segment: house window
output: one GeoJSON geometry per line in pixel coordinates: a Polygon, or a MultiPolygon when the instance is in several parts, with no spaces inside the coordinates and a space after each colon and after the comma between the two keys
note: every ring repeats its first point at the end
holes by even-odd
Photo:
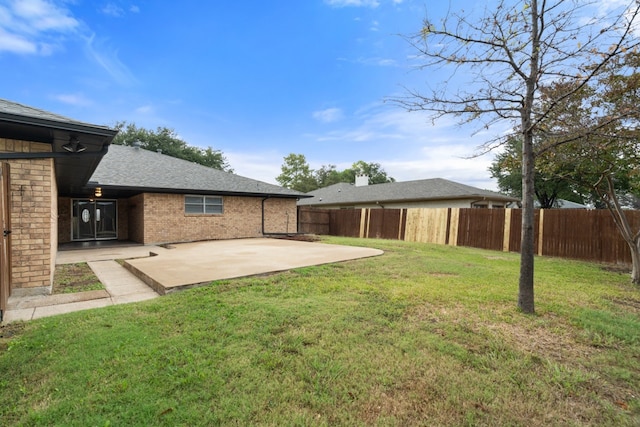
{"type": "Polygon", "coordinates": [[[223,214],[223,198],[219,196],[193,196],[185,196],[185,214],[223,214]]]}

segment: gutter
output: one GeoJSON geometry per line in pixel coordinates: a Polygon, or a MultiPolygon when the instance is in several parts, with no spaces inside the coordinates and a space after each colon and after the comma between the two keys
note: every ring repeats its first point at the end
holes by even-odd
{"type": "Polygon", "coordinates": [[[108,137],[113,137],[119,132],[107,127],[97,126],[86,123],[79,122],[58,120],[19,115],[8,113],[0,113],[0,119],[4,121],[18,124],[51,128],[58,130],[79,132],[108,137]]]}

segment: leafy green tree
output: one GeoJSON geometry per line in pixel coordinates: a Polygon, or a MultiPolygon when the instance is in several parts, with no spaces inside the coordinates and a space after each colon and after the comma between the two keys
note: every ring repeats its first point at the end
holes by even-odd
{"type": "Polygon", "coordinates": [[[395,182],[394,178],[388,176],[380,164],[372,162],[368,163],[360,160],[352,164],[352,167],[344,171],[350,180],[350,182],[355,182],[355,176],[369,176],[369,185],[384,183],[395,182]]]}
{"type": "MultiPolygon", "coordinates": [[[[499,0],[480,15],[472,8],[459,13],[451,12],[440,19],[426,18],[419,33],[407,39],[416,50],[420,69],[449,69],[452,77],[431,84],[427,91],[409,90],[407,95],[393,100],[408,110],[431,112],[433,121],[445,115],[459,117],[462,123],[475,123],[481,128],[503,121],[517,123],[519,136],[522,140],[522,211],[520,273],[518,288],[518,306],[524,313],[534,313],[534,262],[535,246],[534,216],[535,140],[544,128],[547,117],[559,108],[559,103],[594,80],[600,69],[626,52],[638,46],[639,40],[634,34],[640,11],[640,2],[630,0],[600,19],[586,24],[585,19],[593,16],[589,7],[596,9],[597,2],[573,0],[531,0],[517,1],[499,0]],[[541,83],[568,78],[576,83],[568,92],[555,94],[556,98],[545,105],[546,111],[536,109],[541,83]],[[593,61],[597,61],[594,67],[587,68],[593,61]]],[[[498,136],[483,147],[486,152],[505,141],[498,136]]],[[[557,141],[559,146],[568,141],[557,141]]]]}
{"type": "MultiPolygon", "coordinates": [[[[640,102],[640,53],[632,50],[610,62],[599,70],[597,82],[590,87],[575,91],[573,96],[560,101],[557,116],[549,116],[550,127],[545,142],[538,150],[539,169],[545,173],[555,175],[589,189],[610,212],[615,223],[623,238],[630,248],[632,260],[632,282],[640,285],[640,227],[633,227],[627,218],[624,208],[625,200],[632,203],[640,198],[640,112],[637,107],[640,102]],[[558,141],[566,141],[559,145],[558,141]]],[[[546,87],[543,92],[565,91],[564,86],[574,86],[576,82],[568,80],[560,80],[546,87]]],[[[543,102],[548,102],[548,98],[542,97],[543,102]]]]}
{"type": "Polygon", "coordinates": [[[311,169],[304,155],[291,153],[284,158],[284,162],[281,168],[281,174],[275,179],[281,186],[305,193],[317,189],[318,186],[311,169]]]}
{"type": "MultiPolygon", "coordinates": [[[[496,156],[489,169],[492,177],[497,179],[500,191],[513,197],[522,198],[522,142],[516,135],[506,141],[503,151],[496,156]]],[[[556,207],[559,199],[567,200],[578,203],[584,203],[584,199],[581,193],[576,191],[575,184],[558,174],[548,176],[536,169],[534,180],[534,192],[541,209],[548,209],[556,207]]]]}
{"type": "Polygon", "coordinates": [[[115,128],[119,131],[113,141],[114,144],[131,146],[135,143],[139,143],[141,148],[152,151],[161,151],[163,154],[201,164],[205,166],[229,172],[233,172],[225,157],[221,151],[212,149],[211,147],[204,148],[189,145],[179,137],[173,129],[163,127],[159,127],[155,130],[151,130],[137,127],[134,123],[129,123],[123,121],[116,123],[115,128]]]}
{"type": "Polygon", "coordinates": [[[365,175],[369,177],[369,184],[374,184],[391,182],[395,182],[394,177],[389,177],[382,167],[379,163],[368,163],[361,160],[353,163],[352,167],[339,172],[334,164],[324,165],[319,170],[312,170],[309,165],[304,155],[291,153],[284,159],[284,163],[281,167],[282,172],[275,180],[282,186],[304,192],[307,192],[339,183],[355,183],[355,177],[358,175],[365,175]]]}
{"type": "Polygon", "coordinates": [[[354,182],[350,175],[347,171],[338,171],[335,165],[328,164],[330,165],[324,165],[319,169],[314,172],[314,176],[317,182],[318,188],[322,188],[339,183],[352,183],[354,182]]]}

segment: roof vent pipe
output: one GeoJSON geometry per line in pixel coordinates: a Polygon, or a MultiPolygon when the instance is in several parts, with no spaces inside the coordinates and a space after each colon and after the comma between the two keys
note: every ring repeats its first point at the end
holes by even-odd
{"type": "Polygon", "coordinates": [[[135,141],[133,141],[132,145],[134,148],[134,149],[138,150],[141,146],[141,142],[137,140],[135,141]]]}

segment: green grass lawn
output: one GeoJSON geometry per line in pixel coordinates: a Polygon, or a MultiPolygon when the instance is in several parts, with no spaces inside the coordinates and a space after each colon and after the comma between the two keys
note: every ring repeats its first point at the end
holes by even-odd
{"type": "Polygon", "coordinates": [[[629,275],[606,271],[594,264],[542,258],[536,260],[536,316],[523,315],[516,308],[519,255],[515,254],[393,241],[331,238],[326,242],[377,247],[386,251],[381,257],[301,269],[266,277],[222,281],[142,303],[114,306],[11,325],[4,329],[9,336],[0,352],[0,425],[146,426],[151,425],[395,425],[542,426],[555,425],[640,426],[640,289],[629,284],[629,275]]]}

